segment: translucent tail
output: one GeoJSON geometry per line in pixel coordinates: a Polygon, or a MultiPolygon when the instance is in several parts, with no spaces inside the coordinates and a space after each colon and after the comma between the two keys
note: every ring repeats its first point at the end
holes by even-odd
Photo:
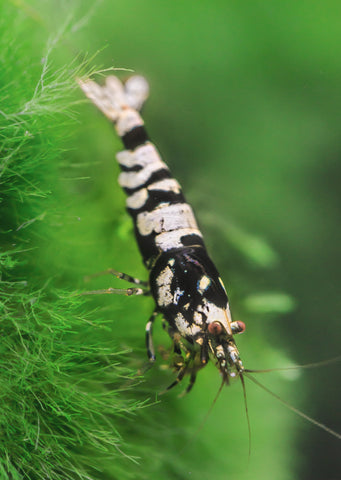
{"type": "Polygon", "coordinates": [[[124,85],[116,76],[108,76],[103,87],[90,79],[77,79],[78,83],[85,94],[104,114],[110,120],[116,124],[124,111],[131,110],[139,111],[142,107],[144,102],[147,98],[149,93],[149,85],[143,76],[131,76],[124,85]]]}

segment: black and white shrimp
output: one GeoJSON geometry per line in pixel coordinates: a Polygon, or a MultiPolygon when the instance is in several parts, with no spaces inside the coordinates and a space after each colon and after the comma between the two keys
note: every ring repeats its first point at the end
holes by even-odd
{"type": "MultiPolygon", "coordinates": [[[[208,254],[191,206],[186,202],[180,184],[173,178],[167,165],[162,160],[156,147],[149,139],[139,112],[149,93],[148,83],[142,76],[132,76],[124,85],[116,76],[108,76],[104,87],[89,79],[79,79],[78,83],[86,95],[113,124],[126,149],[116,154],[121,171],[118,181],[127,195],[126,207],[133,220],[136,239],[145,265],[149,272],[149,281],[145,282],[112,269],[101,273],[110,273],[135,285],[135,288],[98,290],[84,293],[110,293],[130,295],[152,295],[155,301],[155,309],[146,326],[146,343],[149,360],[154,363],[156,357],[152,339],[152,328],[157,315],[162,315],[174,346],[174,366],[178,371],[177,378],[167,389],[174,387],[188,374],[190,379],[186,392],[190,391],[195,381],[197,372],[206,365],[211,357],[218,367],[222,381],[216,400],[224,384],[228,384],[231,378],[239,377],[243,385],[245,404],[246,400],[244,375],[297,414],[341,440],[341,435],[323,424],[310,417],[283,400],[253,377],[251,373],[283,369],[251,370],[244,367],[233,335],[245,332],[244,322],[232,320],[227,294],[224,285],[214,264],[208,254]]],[[[339,357],[327,361],[291,368],[309,368],[339,361],[339,357]]]]}
{"type": "Polygon", "coordinates": [[[195,381],[197,371],[206,365],[210,357],[216,362],[224,383],[228,383],[231,377],[243,377],[244,367],[233,335],[245,331],[245,323],[232,320],[227,294],[224,285],[214,264],[208,254],[191,206],[186,201],[178,181],[173,178],[169,169],[162,160],[156,147],[149,139],[139,112],[148,94],[149,86],[142,76],[133,76],[123,85],[117,77],[109,76],[103,87],[91,80],[79,80],[79,84],[86,95],[114,124],[125,148],[116,155],[121,171],[118,182],[127,194],[126,207],[133,220],[136,238],[145,265],[149,272],[149,282],[145,283],[127,275],[112,271],[110,272],[135,284],[136,288],[122,290],[108,289],[106,293],[146,294],[151,293],[155,301],[156,307],[146,326],[146,340],[148,357],[152,363],[156,359],[152,338],[153,322],[159,313],[167,323],[169,334],[173,342],[178,372],[176,380],[168,388],[175,386],[187,374],[191,375],[187,391],[191,389],[195,381]]]}

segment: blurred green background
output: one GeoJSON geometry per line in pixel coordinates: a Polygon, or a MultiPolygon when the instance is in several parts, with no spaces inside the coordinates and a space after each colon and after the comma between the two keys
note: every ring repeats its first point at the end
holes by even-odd
{"type": "MultiPolygon", "coordinates": [[[[195,210],[208,247],[229,291],[232,313],[248,325],[245,334],[236,340],[247,368],[267,368],[321,361],[340,354],[340,214],[341,4],[335,1],[284,2],[262,1],[119,1],[45,2],[38,0],[29,2],[13,1],[13,15],[26,16],[33,32],[41,31],[47,37],[67,25],[56,47],[56,66],[77,56],[97,54],[91,64],[104,68],[126,68],[147,76],[152,91],[144,112],[147,128],[195,210]]],[[[335,480],[341,476],[339,440],[300,419],[250,382],[246,382],[252,434],[252,452],[248,461],[248,435],[241,388],[238,383],[224,390],[204,426],[192,441],[219,387],[219,374],[211,364],[201,372],[191,395],[178,400],[176,391],[159,398],[160,402],[145,409],[143,418],[137,416],[134,422],[117,426],[132,454],[141,457],[139,467],[128,461],[123,468],[135,478],[190,479],[284,479],[335,480]]],[[[65,153],[59,168],[60,177],[51,192],[60,212],[55,220],[55,242],[44,246],[40,257],[47,270],[53,256],[59,283],[80,290],[120,285],[108,277],[84,286],[82,276],[111,267],[146,278],[133,237],[131,223],[124,210],[124,196],[117,185],[118,166],[113,161],[114,153],[121,147],[110,126],[92,106],[85,104],[74,108],[74,120],[65,143],[65,153]]],[[[258,374],[257,378],[287,401],[337,431],[341,431],[339,364],[302,372],[258,374]]],[[[140,364],[144,361],[144,325],[153,306],[149,299],[93,297],[85,300],[90,307],[98,306],[98,314],[110,321],[114,343],[133,350],[125,359],[140,364]]],[[[135,388],[139,399],[153,398],[173,379],[171,372],[157,368],[164,363],[160,357],[158,366],[147,373],[145,382],[135,388]]],[[[156,330],[156,342],[167,347],[169,340],[160,327],[156,330]]],[[[82,99],[81,93],[75,92],[74,98],[82,99]]]]}

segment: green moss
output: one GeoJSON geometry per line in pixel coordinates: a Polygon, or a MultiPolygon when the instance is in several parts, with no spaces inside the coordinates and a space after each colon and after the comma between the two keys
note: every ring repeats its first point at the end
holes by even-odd
{"type": "Polygon", "coordinates": [[[58,184],[58,165],[65,154],[66,139],[76,124],[72,110],[77,102],[74,97],[76,75],[84,72],[85,67],[77,60],[59,69],[53,61],[53,49],[58,47],[62,33],[51,39],[45,38],[44,31],[30,37],[29,33],[35,23],[22,12],[3,5],[1,15],[0,53],[1,57],[0,89],[3,101],[0,116],[1,154],[1,241],[3,249],[1,256],[0,306],[1,310],[0,377],[0,463],[1,479],[29,479],[103,478],[102,473],[110,466],[111,471],[115,471],[115,463],[134,461],[116,426],[123,416],[127,421],[144,402],[135,400],[129,391],[135,383],[136,370],[123,365],[126,353],[111,341],[108,334],[111,330],[106,321],[85,305],[83,297],[75,296],[73,290],[65,291],[55,288],[59,282],[57,256],[46,257],[47,246],[52,245],[55,252],[61,247],[55,220],[63,214],[57,192],[62,193],[58,184]]]}

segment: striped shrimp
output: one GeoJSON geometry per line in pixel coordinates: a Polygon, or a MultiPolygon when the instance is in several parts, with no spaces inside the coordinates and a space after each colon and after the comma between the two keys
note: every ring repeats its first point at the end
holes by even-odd
{"type": "MultiPolygon", "coordinates": [[[[173,388],[188,374],[190,378],[186,393],[190,391],[195,382],[197,373],[211,358],[217,366],[222,378],[222,383],[209,411],[213,406],[224,385],[229,383],[231,378],[239,377],[242,383],[248,423],[250,429],[247,411],[244,375],[304,419],[340,439],[341,435],[287,403],[253,377],[251,373],[263,372],[284,369],[252,370],[244,368],[234,337],[245,330],[245,324],[240,321],[233,321],[225,288],[217,269],[208,254],[191,206],[186,201],[180,185],[161,158],[157,148],[149,139],[139,112],[149,93],[148,83],[142,76],[132,76],[124,85],[117,77],[108,76],[103,87],[89,79],[78,79],[78,83],[85,94],[114,125],[126,149],[116,154],[121,171],[118,181],[127,195],[126,204],[127,210],[133,220],[135,235],[145,266],[149,272],[149,281],[145,282],[126,274],[110,269],[103,273],[110,273],[135,285],[131,288],[98,290],[84,293],[109,293],[131,295],[152,295],[156,306],[146,325],[146,339],[147,353],[151,364],[156,359],[152,336],[153,323],[158,315],[162,316],[166,323],[174,348],[174,367],[178,371],[176,379],[166,390],[173,388]]],[[[339,361],[339,357],[328,361],[302,366],[308,368],[339,361]]]]}
{"type": "Polygon", "coordinates": [[[138,287],[125,290],[110,289],[111,293],[142,294],[151,294],[155,301],[155,309],[146,326],[146,341],[148,357],[152,363],[156,360],[152,337],[152,329],[155,318],[160,313],[167,323],[169,335],[172,339],[177,360],[178,376],[168,389],[179,383],[187,373],[191,376],[187,392],[192,388],[198,371],[208,363],[210,356],[214,359],[225,383],[232,377],[242,377],[244,368],[233,336],[245,330],[244,322],[232,321],[226,290],[215,266],[208,254],[191,206],[186,202],[181,187],[161,158],[157,149],[148,137],[139,111],[148,95],[148,84],[142,76],[133,76],[124,85],[115,76],[109,76],[104,87],[91,80],[79,80],[79,84],[86,95],[114,125],[126,149],[116,155],[121,171],[118,182],[127,194],[126,207],[133,220],[136,238],[145,265],[149,272],[149,282],[145,283],[128,275],[113,271],[119,277],[134,283],[138,287]]]}

